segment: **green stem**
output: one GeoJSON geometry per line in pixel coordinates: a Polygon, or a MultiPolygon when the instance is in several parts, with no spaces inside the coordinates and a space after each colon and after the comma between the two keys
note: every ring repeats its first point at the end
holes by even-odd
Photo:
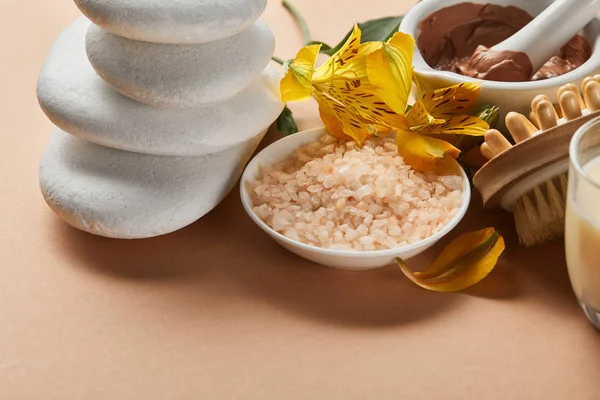
{"type": "Polygon", "coordinates": [[[282,0],[283,5],[294,17],[297,21],[301,28],[303,34],[305,45],[309,45],[312,41],[309,29],[305,19],[300,13],[296,7],[291,4],[288,0],[282,0]]]}
{"type": "Polygon", "coordinates": [[[283,66],[284,65],[286,61],[276,56],[272,56],[271,59],[279,64],[283,66]]]}

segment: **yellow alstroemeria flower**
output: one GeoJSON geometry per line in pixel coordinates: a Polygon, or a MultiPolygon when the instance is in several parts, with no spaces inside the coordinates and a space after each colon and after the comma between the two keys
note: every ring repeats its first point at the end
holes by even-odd
{"type": "Polygon", "coordinates": [[[432,169],[437,161],[447,156],[458,157],[460,151],[447,141],[440,139],[439,135],[456,134],[483,135],[488,128],[485,122],[474,117],[461,115],[477,97],[479,86],[474,84],[464,84],[427,93],[406,112],[413,81],[412,60],[414,49],[414,39],[409,35],[399,32],[386,42],[373,42],[361,43],[361,30],[356,26],[342,48],[321,66],[315,69],[321,45],[311,45],[300,50],[281,83],[281,95],[284,102],[303,100],[312,95],[318,102],[321,119],[331,134],[344,139],[352,139],[361,145],[370,136],[395,131],[400,155],[414,168],[420,170],[432,169]]]}

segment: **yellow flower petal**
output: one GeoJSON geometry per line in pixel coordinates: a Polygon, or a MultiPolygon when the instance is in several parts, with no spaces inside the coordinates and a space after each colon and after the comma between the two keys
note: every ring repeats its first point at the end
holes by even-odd
{"type": "Polygon", "coordinates": [[[476,117],[463,115],[461,116],[453,117],[441,124],[437,125],[426,125],[413,130],[421,134],[434,135],[449,134],[458,135],[483,136],[489,129],[489,125],[484,121],[476,117]]]}
{"type": "Polygon", "coordinates": [[[428,111],[433,117],[447,119],[454,116],[465,114],[467,109],[471,107],[477,98],[481,85],[473,82],[466,82],[449,87],[439,89],[426,93],[422,96],[421,101],[428,111]]]}
{"type": "MultiPolygon", "coordinates": [[[[330,68],[324,70],[322,66],[318,69],[313,78],[313,84],[316,89],[327,94],[343,103],[348,105],[355,100],[360,101],[363,99],[354,99],[355,96],[361,97],[365,95],[369,98],[373,98],[378,89],[370,85],[367,77],[366,60],[366,49],[375,48],[377,44],[381,47],[381,43],[373,43],[371,42],[358,46],[357,53],[351,52],[342,66],[340,65],[334,69],[330,68]]],[[[332,59],[336,57],[335,54],[332,59]]]]}
{"type": "Polygon", "coordinates": [[[319,71],[323,68],[319,68],[315,76],[314,82],[327,82],[333,79],[339,79],[351,81],[361,80],[365,85],[370,83],[368,78],[367,69],[367,57],[373,52],[382,48],[383,44],[382,42],[369,42],[358,45],[358,48],[353,48],[352,51],[348,51],[345,61],[339,60],[335,69],[329,69],[330,74],[323,74],[319,71]]]}
{"type": "Polygon", "coordinates": [[[367,62],[367,72],[369,80],[373,85],[379,89],[379,95],[383,100],[392,110],[401,115],[405,114],[407,104],[412,84],[412,60],[414,49],[414,39],[409,35],[398,32],[386,43],[379,48],[368,55],[367,62]]]}
{"type": "Polygon", "coordinates": [[[413,130],[421,128],[428,125],[438,125],[447,122],[443,119],[437,119],[430,115],[423,104],[418,100],[411,108],[406,115],[406,118],[411,129],[413,130]]]}
{"type": "Polygon", "coordinates": [[[321,45],[311,45],[303,48],[299,51],[294,61],[290,64],[286,75],[282,80],[280,84],[281,97],[284,103],[301,100],[311,97],[312,93],[312,80],[315,69],[316,61],[320,51],[321,45]]]}
{"type": "Polygon", "coordinates": [[[465,234],[452,241],[442,252],[429,268],[422,272],[412,272],[401,259],[397,259],[402,272],[417,285],[429,290],[441,292],[453,292],[462,290],[478,283],[488,275],[495,267],[499,257],[505,249],[505,244],[503,239],[494,228],[487,228],[482,230],[465,234]]]}
{"type": "Polygon", "coordinates": [[[319,105],[319,109],[322,120],[328,129],[333,135],[343,139],[349,137],[356,141],[361,146],[367,138],[374,135],[389,133],[391,128],[368,121],[355,114],[342,104],[335,99],[328,97],[326,94],[315,91],[314,95],[319,105]]]}
{"type": "Polygon", "coordinates": [[[344,132],[340,121],[328,106],[324,104],[319,104],[319,111],[320,117],[323,123],[331,135],[336,137],[340,139],[349,140],[353,140],[353,138],[346,134],[344,132]]]}
{"type": "Polygon", "coordinates": [[[360,80],[352,81],[335,79],[326,84],[318,84],[314,87],[326,93],[330,97],[334,98],[344,105],[353,113],[360,116],[365,119],[375,123],[387,125],[399,129],[409,129],[405,118],[401,115],[395,112],[377,95],[378,89],[370,85],[363,85],[360,80]]]}
{"type": "Polygon", "coordinates": [[[333,75],[338,69],[343,68],[359,53],[359,49],[361,42],[361,30],[356,23],[353,31],[348,39],[341,49],[331,57],[321,66],[316,71],[314,79],[318,81],[322,79],[327,79],[333,75]]]}
{"type": "Polygon", "coordinates": [[[367,56],[373,52],[382,48],[384,44],[383,42],[365,42],[360,45],[358,54],[361,56],[367,56]]]}
{"type": "Polygon", "coordinates": [[[449,143],[443,140],[432,138],[407,130],[400,130],[396,132],[396,141],[399,153],[407,164],[411,165],[414,169],[422,171],[428,171],[433,169],[438,161],[448,156],[455,158],[459,157],[460,151],[449,143]]]}

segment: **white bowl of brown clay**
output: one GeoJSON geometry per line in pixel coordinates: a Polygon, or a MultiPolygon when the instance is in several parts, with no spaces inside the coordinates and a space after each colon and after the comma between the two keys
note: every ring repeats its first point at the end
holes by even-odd
{"type": "MultiPolygon", "coordinates": [[[[590,59],[578,68],[559,76],[543,80],[523,82],[501,82],[482,80],[471,78],[452,72],[436,70],[428,65],[416,45],[413,62],[415,74],[428,90],[449,86],[465,82],[479,82],[482,86],[477,103],[479,105],[490,104],[500,107],[501,121],[508,112],[515,111],[528,116],[531,102],[535,96],[542,94],[548,96],[552,102],[557,103],[556,93],[561,86],[568,83],[573,83],[579,86],[583,79],[600,71],[600,21],[597,17],[580,32],[587,40],[591,46],[592,52],[590,59]]],[[[407,14],[402,21],[400,31],[410,34],[417,40],[421,32],[419,23],[438,10],[465,2],[461,0],[423,0],[414,6],[407,14]]],[[[554,1],[552,0],[473,0],[472,3],[483,4],[494,4],[502,6],[517,6],[535,17],[554,1]]]]}
{"type": "Polygon", "coordinates": [[[254,210],[254,203],[249,190],[252,183],[259,179],[265,167],[273,166],[289,157],[294,151],[303,146],[317,141],[327,132],[323,127],[296,133],[275,142],[256,155],[247,166],[242,176],[240,188],[242,203],[247,213],[254,222],[259,227],[270,236],[279,244],[291,252],[310,261],[329,267],[346,270],[368,270],[387,266],[394,263],[397,257],[407,260],[427,250],[454,229],[464,216],[468,210],[471,194],[470,185],[467,176],[462,168],[456,162],[456,168],[463,181],[461,206],[451,219],[441,230],[425,239],[415,243],[385,250],[361,251],[344,250],[323,248],[293,240],[274,230],[257,215],[254,210]]]}

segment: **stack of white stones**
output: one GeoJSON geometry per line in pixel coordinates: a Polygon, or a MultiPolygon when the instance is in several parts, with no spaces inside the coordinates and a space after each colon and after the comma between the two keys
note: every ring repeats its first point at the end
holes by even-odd
{"type": "Polygon", "coordinates": [[[191,224],[215,207],[233,187],[249,158],[283,107],[277,94],[279,75],[268,65],[274,50],[274,38],[268,26],[259,18],[266,6],[266,0],[74,0],[85,15],[63,31],[53,46],[40,74],[38,84],[38,96],[42,109],[58,128],[51,138],[40,165],[40,184],[45,200],[56,213],[71,225],[94,234],[116,238],[143,238],[166,234],[191,224]]]}

